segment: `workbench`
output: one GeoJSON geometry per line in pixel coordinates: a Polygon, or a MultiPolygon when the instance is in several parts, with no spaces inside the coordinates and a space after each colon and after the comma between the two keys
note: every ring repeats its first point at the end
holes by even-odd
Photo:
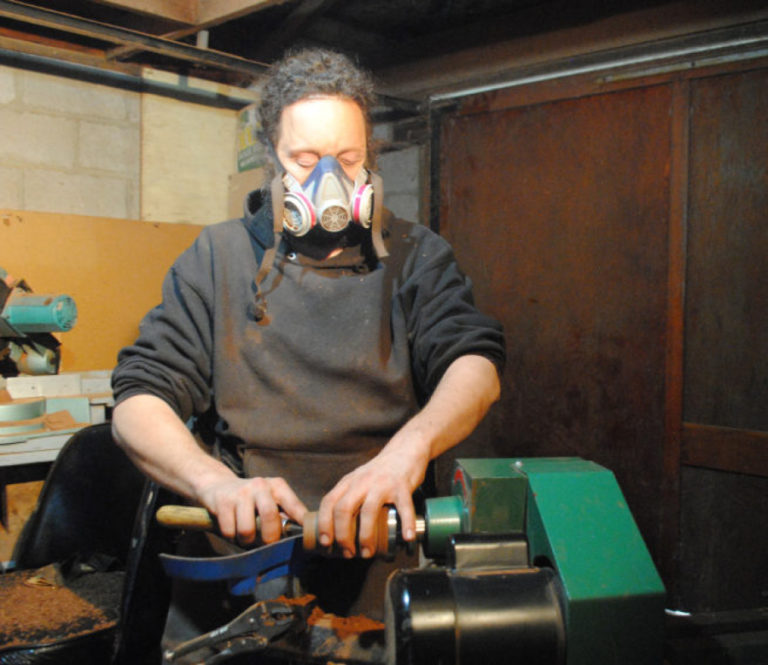
{"type": "Polygon", "coordinates": [[[6,485],[45,479],[49,469],[61,449],[73,433],[85,426],[106,421],[113,402],[112,395],[109,389],[109,372],[89,372],[49,376],[27,377],[16,377],[5,380],[4,385],[14,398],[23,399],[39,397],[45,400],[47,413],[65,410],[69,412],[77,426],[60,430],[10,433],[0,436],[0,521],[4,528],[8,528],[8,508],[6,498],[6,485]]]}

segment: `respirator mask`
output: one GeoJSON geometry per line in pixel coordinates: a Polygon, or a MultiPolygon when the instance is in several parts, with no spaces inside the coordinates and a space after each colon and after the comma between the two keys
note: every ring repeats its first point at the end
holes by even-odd
{"type": "Polygon", "coordinates": [[[318,250],[316,258],[324,258],[326,250],[337,247],[346,240],[345,232],[370,230],[370,245],[375,257],[381,260],[389,256],[383,237],[383,186],[381,176],[362,168],[354,182],[348,177],[336,159],[330,156],[321,158],[303,185],[287,172],[275,174],[270,186],[275,243],[263,253],[254,282],[256,294],[250,308],[253,319],[261,324],[268,323],[266,299],[260,287],[273,265],[283,232],[296,237],[295,242],[306,244],[303,251],[318,250]]]}
{"type": "Polygon", "coordinates": [[[372,222],[374,189],[368,182],[368,171],[362,168],[354,182],[349,178],[337,160],[331,156],[324,156],[319,161],[304,183],[300,184],[292,174],[285,173],[282,180],[285,190],[283,220],[283,228],[293,236],[302,237],[311,232],[328,237],[334,237],[343,232],[353,223],[365,229],[370,228],[372,222]]]}

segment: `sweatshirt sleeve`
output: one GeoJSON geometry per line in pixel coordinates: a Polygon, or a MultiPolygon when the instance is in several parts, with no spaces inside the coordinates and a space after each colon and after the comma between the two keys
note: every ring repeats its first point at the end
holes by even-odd
{"type": "Polygon", "coordinates": [[[431,395],[449,365],[460,356],[472,354],[486,357],[495,365],[499,374],[503,371],[506,357],[503,329],[497,320],[480,312],[475,305],[472,290],[472,282],[460,269],[450,246],[443,238],[429,232],[417,252],[418,257],[412,270],[403,282],[400,295],[411,345],[412,364],[418,391],[424,400],[431,395]]]}
{"type": "Polygon", "coordinates": [[[162,302],[145,316],[139,327],[139,336],[135,343],[122,349],[118,355],[118,363],[112,375],[112,384],[116,405],[130,396],[149,393],[166,401],[185,422],[194,413],[201,413],[207,410],[211,402],[212,307],[210,257],[204,232],[196,243],[179,258],[165,277],[162,288],[162,302]]]}

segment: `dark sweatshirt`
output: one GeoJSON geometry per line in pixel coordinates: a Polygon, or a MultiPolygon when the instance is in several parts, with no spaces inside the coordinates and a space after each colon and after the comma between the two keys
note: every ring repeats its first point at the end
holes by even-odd
{"type": "Polygon", "coordinates": [[[184,421],[205,413],[214,423],[219,442],[243,456],[246,475],[283,476],[307,505],[314,507],[341,476],[373,457],[429,397],[448,366],[461,355],[478,354],[488,358],[501,370],[504,360],[504,341],[500,325],[474,308],[469,279],[462,274],[446,241],[427,228],[385,215],[384,226],[389,257],[379,261],[365,249],[369,243],[346,248],[341,256],[325,261],[311,260],[281,240],[273,266],[260,288],[267,302],[266,316],[260,322],[254,315],[255,279],[264,250],[274,244],[271,207],[268,200],[247,217],[204,228],[195,243],[174,263],[163,284],[163,302],[144,317],[136,343],[121,350],[112,378],[116,404],[135,394],[152,394],[165,400],[184,421]]]}

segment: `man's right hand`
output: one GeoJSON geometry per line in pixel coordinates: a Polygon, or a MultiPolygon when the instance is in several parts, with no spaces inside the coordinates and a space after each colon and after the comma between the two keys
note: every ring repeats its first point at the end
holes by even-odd
{"type": "Polygon", "coordinates": [[[147,475],[161,485],[203,507],[216,516],[222,534],[245,545],[252,543],[256,535],[256,513],[260,515],[262,539],[266,542],[273,542],[281,536],[281,512],[301,524],[307,509],[283,478],[239,478],[225,465],[204,451],[172,408],[163,400],[152,395],[142,394],[127,398],[115,407],[112,418],[113,437],[135,464],[147,475]]]}
{"type": "Polygon", "coordinates": [[[288,484],[283,478],[265,478],[259,477],[244,479],[237,477],[232,474],[232,478],[212,483],[200,490],[197,500],[212,513],[216,516],[220,532],[225,538],[234,539],[245,546],[253,543],[256,538],[256,515],[260,516],[261,538],[265,543],[275,542],[282,536],[282,523],[284,515],[301,524],[307,509],[288,484]]]}

